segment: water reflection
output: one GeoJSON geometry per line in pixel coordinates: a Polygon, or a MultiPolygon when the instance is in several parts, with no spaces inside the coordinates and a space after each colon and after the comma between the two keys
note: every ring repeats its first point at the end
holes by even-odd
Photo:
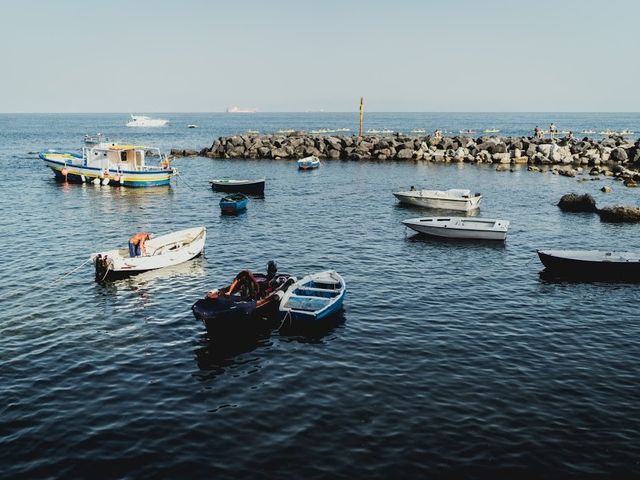
{"type": "Polygon", "coordinates": [[[393,207],[398,211],[415,212],[417,216],[422,217],[475,217],[480,215],[480,209],[477,208],[470,211],[464,211],[445,209],[435,209],[422,206],[407,204],[396,202],[393,207]]]}
{"type": "Polygon", "coordinates": [[[210,337],[205,333],[199,341],[199,346],[193,351],[200,371],[193,375],[200,380],[205,381],[213,378],[223,373],[226,369],[235,365],[244,364],[250,362],[255,368],[255,363],[261,361],[259,356],[247,358],[243,355],[252,352],[260,347],[270,346],[272,343],[270,337],[272,332],[263,330],[235,336],[233,338],[221,337],[210,337]]]}
{"type": "Polygon", "coordinates": [[[327,320],[315,323],[311,322],[292,323],[283,321],[278,331],[280,336],[287,341],[293,341],[303,343],[319,344],[324,342],[327,337],[333,333],[343,328],[346,322],[346,316],[344,310],[342,310],[327,320]]]}
{"type": "Polygon", "coordinates": [[[539,281],[544,284],[590,284],[606,286],[613,284],[635,284],[640,283],[640,277],[621,277],[581,274],[561,274],[548,270],[546,268],[539,272],[539,281]]]}
{"type": "Polygon", "coordinates": [[[433,246],[440,245],[448,245],[453,247],[478,248],[487,249],[485,248],[502,249],[506,249],[506,242],[502,241],[478,239],[458,239],[442,237],[437,237],[419,233],[411,234],[407,233],[411,230],[406,227],[405,236],[406,241],[414,243],[420,243],[433,246]]]}
{"type": "Polygon", "coordinates": [[[114,292],[119,290],[128,291],[135,291],[145,287],[151,286],[158,280],[166,281],[172,278],[183,277],[205,277],[205,269],[206,259],[203,254],[191,260],[180,264],[144,272],[121,279],[100,281],[98,278],[97,283],[114,292]]]}

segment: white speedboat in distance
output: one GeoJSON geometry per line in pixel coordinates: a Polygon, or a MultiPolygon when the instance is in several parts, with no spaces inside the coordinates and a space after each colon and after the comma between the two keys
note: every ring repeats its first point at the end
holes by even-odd
{"type": "Polygon", "coordinates": [[[141,116],[131,115],[131,120],[125,125],[128,127],[160,127],[165,126],[169,121],[165,119],[153,119],[147,116],[141,116]]]}
{"type": "Polygon", "coordinates": [[[91,256],[96,270],[96,278],[100,280],[121,278],[143,272],[180,264],[190,260],[201,254],[205,246],[206,234],[206,228],[202,226],[183,230],[152,238],[145,243],[146,255],[132,258],[127,248],[122,248],[96,253],[91,256]]]}
{"type": "Polygon", "coordinates": [[[506,220],[471,217],[425,217],[405,220],[402,223],[406,226],[420,233],[438,237],[456,239],[497,240],[505,240],[510,222],[506,220]]]}
{"type": "Polygon", "coordinates": [[[464,189],[450,189],[445,191],[437,190],[414,190],[392,193],[401,203],[429,208],[454,210],[461,211],[471,211],[479,208],[482,197],[480,193],[472,194],[470,190],[464,189]]]}

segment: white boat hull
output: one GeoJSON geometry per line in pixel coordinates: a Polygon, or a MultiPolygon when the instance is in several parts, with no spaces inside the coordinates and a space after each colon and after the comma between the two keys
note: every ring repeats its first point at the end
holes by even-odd
{"type": "Polygon", "coordinates": [[[459,211],[471,211],[479,208],[483,196],[477,194],[472,196],[470,193],[464,195],[460,194],[454,194],[449,192],[456,192],[455,190],[447,191],[419,190],[418,191],[394,192],[394,195],[401,203],[411,205],[435,209],[443,209],[459,211]]]}
{"type": "Polygon", "coordinates": [[[128,249],[117,249],[95,253],[91,257],[96,267],[96,273],[98,277],[119,276],[125,276],[133,274],[180,264],[190,260],[201,254],[204,248],[206,239],[206,227],[195,227],[152,238],[145,243],[146,256],[130,257],[128,249]],[[103,259],[104,265],[109,267],[101,271],[99,259],[103,259]]]}
{"type": "Polygon", "coordinates": [[[419,233],[437,237],[455,239],[491,240],[504,241],[506,238],[510,222],[506,220],[459,217],[423,217],[403,221],[403,224],[419,233]]]}

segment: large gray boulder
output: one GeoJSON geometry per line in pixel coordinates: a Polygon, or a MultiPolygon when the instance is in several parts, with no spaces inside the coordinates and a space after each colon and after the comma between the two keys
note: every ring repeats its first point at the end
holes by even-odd
{"type": "Polygon", "coordinates": [[[611,206],[603,208],[598,211],[601,221],[615,223],[640,222],[640,208],[635,207],[617,206],[611,206]]]}
{"type": "Polygon", "coordinates": [[[413,150],[411,149],[406,148],[399,150],[396,155],[396,158],[401,159],[411,159],[413,156],[413,150]]]}
{"type": "Polygon", "coordinates": [[[627,152],[622,148],[619,147],[615,148],[611,151],[609,159],[616,162],[623,163],[627,161],[628,157],[627,152]]]}
{"type": "Polygon", "coordinates": [[[598,211],[595,199],[589,194],[580,195],[573,193],[568,193],[570,194],[563,195],[557,205],[561,210],[569,212],[594,212],[598,211]]]}

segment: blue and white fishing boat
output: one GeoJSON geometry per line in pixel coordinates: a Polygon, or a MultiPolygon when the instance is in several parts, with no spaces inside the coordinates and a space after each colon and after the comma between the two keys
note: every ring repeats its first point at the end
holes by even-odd
{"type": "Polygon", "coordinates": [[[321,321],[333,315],[341,310],[346,292],[346,286],[344,280],[337,272],[330,270],[306,276],[289,287],[282,298],[279,309],[280,316],[283,320],[300,321],[321,321]]]}
{"type": "Polygon", "coordinates": [[[97,184],[136,187],[145,187],[169,185],[172,177],[177,174],[176,169],[170,167],[169,158],[162,155],[159,149],[145,146],[104,142],[82,148],[82,153],[51,150],[43,151],[38,155],[52,171],[58,179],[79,183],[87,182],[97,184]],[[147,156],[153,156],[160,159],[159,165],[146,165],[145,160],[147,156]]]}
{"type": "Polygon", "coordinates": [[[310,156],[301,159],[297,161],[298,167],[301,170],[308,170],[315,169],[319,168],[320,164],[320,160],[315,156],[310,156]]]}
{"type": "Polygon", "coordinates": [[[248,202],[248,197],[241,193],[234,193],[223,197],[220,201],[220,206],[222,213],[227,214],[236,214],[242,211],[246,210],[248,202]]]}

